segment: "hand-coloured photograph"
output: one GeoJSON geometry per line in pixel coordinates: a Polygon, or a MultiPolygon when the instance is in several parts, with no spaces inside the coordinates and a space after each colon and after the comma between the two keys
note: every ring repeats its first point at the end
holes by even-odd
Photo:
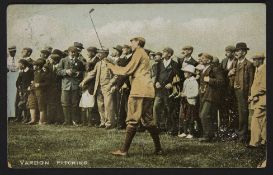
{"type": "Polygon", "coordinates": [[[12,4],[7,7],[7,69],[7,152],[8,167],[16,169],[47,168],[267,168],[267,154],[266,75],[266,3],[165,3],[139,4],[12,4]]]}

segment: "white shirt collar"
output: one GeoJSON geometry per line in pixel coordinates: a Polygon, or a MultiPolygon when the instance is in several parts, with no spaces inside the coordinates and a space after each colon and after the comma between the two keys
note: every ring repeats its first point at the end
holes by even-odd
{"type": "Polygon", "coordinates": [[[23,72],[27,72],[29,69],[29,67],[26,67],[23,71],[23,72]]]}
{"type": "Polygon", "coordinates": [[[192,57],[191,56],[186,58],[185,57],[184,61],[189,61],[192,57]]]}
{"type": "Polygon", "coordinates": [[[171,58],[167,60],[165,59],[163,59],[163,63],[165,68],[170,64],[171,60],[171,58]]]}
{"type": "Polygon", "coordinates": [[[204,73],[209,67],[211,65],[209,64],[207,65],[206,65],[202,72],[204,73]]]}

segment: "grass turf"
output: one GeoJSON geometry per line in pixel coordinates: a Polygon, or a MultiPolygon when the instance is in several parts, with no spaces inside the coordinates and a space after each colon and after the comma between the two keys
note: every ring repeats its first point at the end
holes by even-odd
{"type": "Polygon", "coordinates": [[[116,157],[111,155],[110,152],[120,147],[124,139],[125,131],[99,129],[92,127],[74,127],[47,125],[42,126],[36,125],[31,126],[13,123],[8,123],[8,160],[13,168],[180,168],[184,167],[193,168],[199,167],[204,168],[231,168],[235,167],[242,168],[257,167],[257,165],[265,156],[265,151],[261,149],[247,149],[241,144],[234,142],[199,143],[196,139],[189,140],[162,134],[160,136],[164,151],[164,155],[159,156],[153,155],[154,148],[152,140],[148,133],[137,133],[131,145],[129,152],[130,157],[116,157]],[[86,162],[80,165],[72,165],[63,161],[75,161],[86,162]],[[30,165],[30,161],[47,161],[48,164],[41,163],[37,165],[30,165]]]}

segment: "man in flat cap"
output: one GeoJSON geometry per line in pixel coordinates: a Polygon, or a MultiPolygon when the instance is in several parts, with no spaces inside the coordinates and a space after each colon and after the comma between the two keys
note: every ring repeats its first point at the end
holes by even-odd
{"type": "MultiPolygon", "coordinates": [[[[81,110],[81,119],[83,123],[83,126],[86,122],[88,126],[95,126],[100,124],[100,119],[99,114],[96,103],[95,104],[92,108],[91,106],[93,105],[86,105],[86,107],[82,107],[81,110]]],[[[97,56],[97,52],[98,50],[96,47],[92,46],[91,46],[86,49],[87,50],[87,54],[88,56],[85,68],[85,73],[84,77],[85,79],[88,75],[88,72],[94,70],[95,66],[100,60],[101,59],[97,56]]],[[[83,93],[86,89],[90,95],[89,94],[89,98],[93,98],[90,96],[93,95],[94,91],[95,79],[91,79],[93,80],[88,81],[82,89],[83,93]]],[[[81,97],[84,98],[84,96],[81,97]]]]}
{"type": "Polygon", "coordinates": [[[48,99],[47,100],[47,121],[50,125],[50,123],[60,124],[64,122],[63,111],[62,112],[61,99],[61,93],[62,79],[61,77],[57,75],[57,68],[60,61],[62,59],[63,53],[62,51],[58,49],[54,49],[51,55],[49,56],[47,64],[49,79],[47,95],[48,99]]]}
{"type": "Polygon", "coordinates": [[[84,48],[82,43],[76,42],[74,42],[74,47],[76,47],[78,51],[77,55],[78,53],[78,58],[82,61],[84,65],[86,64],[86,60],[82,55],[81,53],[84,48]]]}
{"type": "Polygon", "coordinates": [[[200,75],[200,87],[199,91],[200,97],[200,116],[203,129],[203,134],[202,138],[199,139],[200,142],[211,142],[214,136],[214,132],[216,128],[214,128],[214,124],[215,118],[217,115],[215,107],[219,105],[220,99],[220,92],[221,88],[224,84],[224,77],[219,67],[212,64],[213,56],[207,53],[202,53],[201,59],[201,63],[204,65],[204,69],[202,71],[200,75]]]}
{"type": "Polygon", "coordinates": [[[239,137],[239,141],[243,143],[246,143],[248,134],[248,118],[249,114],[248,105],[248,97],[250,96],[251,92],[251,88],[253,81],[254,77],[255,69],[253,65],[250,61],[246,59],[246,54],[249,49],[246,44],[247,43],[241,42],[240,42],[236,44],[235,53],[235,57],[238,61],[234,68],[229,71],[229,75],[234,75],[234,84],[235,94],[237,102],[239,117],[239,125],[236,130],[236,134],[237,133],[239,137]]]}
{"type": "Polygon", "coordinates": [[[162,61],[162,53],[160,52],[156,52],[158,53],[155,53],[154,59],[155,63],[152,65],[151,70],[151,77],[154,84],[155,82],[155,80],[157,72],[157,68],[158,66],[156,65],[162,61]]]}
{"type": "Polygon", "coordinates": [[[253,147],[255,148],[261,146],[265,146],[267,141],[266,136],[266,127],[267,123],[266,114],[266,65],[264,62],[265,58],[264,54],[259,54],[252,57],[256,70],[254,79],[253,83],[251,87],[251,94],[248,100],[249,100],[250,104],[250,109],[252,109],[253,113],[251,121],[251,137],[249,145],[249,147],[253,147]]]}
{"type": "Polygon", "coordinates": [[[162,152],[159,135],[159,131],[156,126],[154,118],[152,114],[152,109],[153,101],[155,93],[152,81],[150,76],[149,65],[149,58],[147,54],[143,48],[145,44],[145,39],[141,37],[136,37],[130,40],[133,52],[133,55],[131,60],[125,67],[121,67],[108,62],[107,65],[113,72],[114,74],[126,76],[131,76],[131,89],[129,98],[128,103],[128,110],[126,122],[127,125],[126,130],[125,142],[123,144],[122,148],[116,151],[113,151],[112,154],[118,156],[126,156],[130,147],[132,141],[136,133],[137,127],[140,121],[151,135],[155,146],[155,154],[162,154],[162,152]]]}
{"type": "Polygon", "coordinates": [[[229,74],[229,71],[235,67],[237,62],[237,60],[235,57],[235,46],[230,45],[225,48],[225,54],[226,58],[223,59],[220,65],[224,75],[225,81],[225,86],[223,86],[222,95],[224,99],[220,105],[220,127],[224,130],[228,130],[228,132],[234,133],[235,129],[238,124],[238,113],[237,109],[235,93],[234,88],[234,82],[235,74],[229,74]]]}
{"type": "Polygon", "coordinates": [[[172,83],[174,76],[178,74],[178,64],[174,61],[171,58],[174,52],[172,48],[167,47],[163,49],[162,55],[163,61],[159,62],[157,65],[157,71],[155,77],[155,81],[154,85],[155,89],[155,99],[153,109],[153,114],[155,117],[157,125],[160,129],[160,130],[164,130],[173,129],[175,124],[172,118],[171,111],[170,112],[172,103],[173,104],[169,98],[170,93],[171,95],[172,89],[172,83]],[[162,114],[162,110],[166,111],[165,112],[164,115],[162,114]]]}
{"type": "MultiPolygon", "coordinates": [[[[115,90],[116,91],[117,91],[116,95],[116,99],[117,115],[117,128],[120,129],[125,129],[126,127],[126,123],[125,123],[128,106],[127,104],[130,92],[131,85],[130,84],[129,76],[114,75],[114,76],[111,80],[111,91],[115,90]]],[[[118,60],[117,61],[117,65],[123,67],[125,67],[130,61],[132,57],[132,51],[130,46],[126,45],[124,45],[122,49],[122,53],[118,60]]]]}
{"type": "Polygon", "coordinates": [[[79,59],[78,55],[78,50],[76,47],[72,46],[68,48],[68,50],[69,56],[66,57],[62,59],[61,60],[58,65],[57,70],[57,75],[61,76],[62,78],[62,88],[61,101],[63,109],[65,120],[64,125],[71,125],[73,120],[73,125],[77,125],[79,121],[79,115],[77,115],[79,101],[80,99],[80,92],[79,85],[83,78],[84,66],[81,60],[79,59]]]}
{"type": "Polygon", "coordinates": [[[8,71],[14,72],[18,71],[18,65],[17,61],[18,61],[16,57],[15,58],[16,54],[16,46],[10,46],[8,49],[8,55],[9,55],[7,59],[7,65],[8,71]]]}

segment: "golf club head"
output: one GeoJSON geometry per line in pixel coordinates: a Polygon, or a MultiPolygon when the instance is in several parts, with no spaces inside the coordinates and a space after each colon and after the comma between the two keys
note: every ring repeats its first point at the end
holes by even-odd
{"type": "Polygon", "coordinates": [[[93,8],[88,12],[91,13],[96,9],[93,8]]]}

